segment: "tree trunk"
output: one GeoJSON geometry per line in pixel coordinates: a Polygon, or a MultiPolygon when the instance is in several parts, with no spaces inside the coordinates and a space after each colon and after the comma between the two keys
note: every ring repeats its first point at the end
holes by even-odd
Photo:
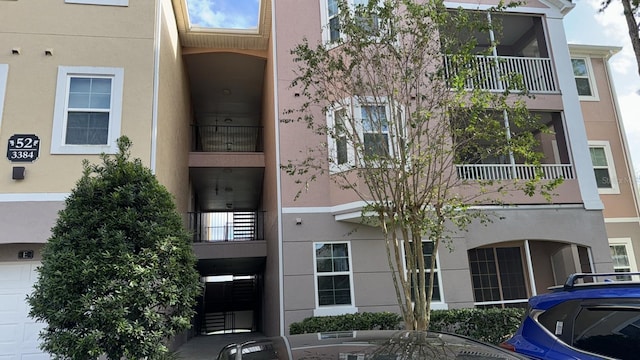
{"type": "Polygon", "coordinates": [[[631,4],[631,0],[621,0],[624,10],[624,14],[627,24],[631,41],[635,55],[638,68],[637,70],[640,75],[640,41],[638,25],[637,21],[636,21],[632,3],[631,4]]]}

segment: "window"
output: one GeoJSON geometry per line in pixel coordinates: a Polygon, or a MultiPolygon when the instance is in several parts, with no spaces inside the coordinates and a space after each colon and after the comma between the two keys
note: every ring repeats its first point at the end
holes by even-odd
{"type": "Polygon", "coordinates": [[[80,4],[100,5],[121,6],[128,6],[129,0],[65,0],[65,3],[80,4]]]}
{"type": "MultiPolygon", "coordinates": [[[[443,298],[441,294],[439,266],[437,256],[436,261],[434,279],[432,302],[436,303],[443,303],[443,298]]],[[[430,272],[430,269],[434,247],[433,242],[428,240],[422,242],[422,255],[424,260],[426,272],[430,272]]],[[[443,304],[435,305],[432,303],[432,309],[446,309],[446,305],[443,304]]],[[[407,259],[406,252],[403,248],[404,253],[405,269],[405,273],[408,277],[407,268],[407,259]]],[[[412,300],[414,299],[413,290],[414,283],[411,284],[412,290],[412,300]]],[[[429,274],[426,274],[426,278],[427,286],[429,279],[429,274]]]]}
{"type": "Polygon", "coordinates": [[[620,193],[611,151],[610,146],[608,141],[589,141],[589,149],[597,185],[600,194],[618,194],[620,193]]]}
{"type": "Polygon", "coordinates": [[[347,117],[346,109],[341,109],[335,112],[335,130],[336,134],[335,138],[336,152],[336,161],[338,165],[342,165],[347,164],[349,160],[347,144],[347,140],[346,125],[345,121],[347,117]]]}
{"type": "MultiPolygon", "coordinates": [[[[355,8],[359,6],[366,6],[369,0],[321,0],[321,5],[324,28],[323,33],[323,37],[326,42],[333,43],[338,41],[342,36],[340,28],[340,21],[339,16],[340,10],[339,1],[346,1],[350,8],[355,8]]],[[[358,18],[359,23],[368,30],[377,30],[378,18],[375,16],[370,20],[356,14],[358,18]]]]}
{"type": "Polygon", "coordinates": [[[572,58],[571,60],[578,94],[581,100],[590,100],[595,101],[599,100],[593,76],[593,71],[591,65],[591,63],[588,58],[572,58]]]}
{"type": "MultiPolygon", "coordinates": [[[[316,292],[317,307],[353,307],[353,293],[352,276],[350,254],[350,244],[347,242],[327,242],[325,243],[314,243],[314,253],[316,292]]],[[[348,310],[347,312],[356,312],[348,310]]]]}
{"type": "Polygon", "coordinates": [[[388,156],[389,152],[389,128],[386,115],[386,106],[376,105],[365,105],[360,107],[361,111],[361,118],[363,130],[363,134],[364,152],[366,156],[388,156]]]}
{"type": "Polygon", "coordinates": [[[113,153],[117,151],[116,140],[120,135],[123,89],[123,76],[124,72],[122,68],[72,67],[61,67],[58,72],[51,151],[52,154],[88,154],[113,153]]]}
{"type": "Polygon", "coordinates": [[[468,251],[469,263],[476,306],[480,307],[489,306],[512,306],[515,304],[521,304],[526,305],[528,297],[521,254],[521,249],[518,247],[502,247],[498,248],[483,248],[473,249],[468,251]]]}
{"type": "MultiPolygon", "coordinates": [[[[609,243],[613,266],[615,272],[637,272],[637,267],[635,261],[635,257],[630,238],[617,238],[613,239],[609,239],[609,243]]],[[[617,276],[616,280],[632,280],[632,276],[617,276]]]]}
{"type": "Polygon", "coordinates": [[[356,164],[356,158],[374,163],[383,158],[394,154],[391,142],[390,132],[393,128],[393,122],[402,122],[403,110],[398,107],[395,114],[391,114],[389,104],[383,103],[376,103],[367,99],[363,102],[359,102],[355,99],[346,99],[341,106],[330,110],[327,115],[327,122],[329,129],[328,141],[330,154],[330,167],[332,172],[344,171],[353,168],[356,164]],[[356,153],[354,146],[362,146],[362,152],[356,153]]]}
{"type": "Polygon", "coordinates": [[[0,64],[0,128],[1,128],[3,116],[4,99],[6,91],[6,87],[8,75],[8,64],[0,64]]]}

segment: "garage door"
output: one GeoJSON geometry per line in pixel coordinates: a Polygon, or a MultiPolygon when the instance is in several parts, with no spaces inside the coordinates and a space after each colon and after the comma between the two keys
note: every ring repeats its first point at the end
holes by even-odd
{"type": "Polygon", "coordinates": [[[0,360],[36,360],[51,359],[38,348],[38,334],[44,325],[34,322],[28,315],[29,308],[24,297],[32,291],[32,286],[36,279],[37,274],[35,270],[40,263],[36,262],[23,262],[19,263],[0,263],[0,360]]]}

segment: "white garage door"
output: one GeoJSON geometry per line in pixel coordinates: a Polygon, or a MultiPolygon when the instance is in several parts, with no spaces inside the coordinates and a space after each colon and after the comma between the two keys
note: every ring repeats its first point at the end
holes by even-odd
{"type": "Polygon", "coordinates": [[[26,295],[32,291],[32,286],[36,279],[36,267],[41,264],[37,262],[22,262],[20,263],[0,263],[0,360],[47,360],[51,358],[39,349],[38,334],[44,325],[34,322],[28,315],[29,307],[25,299],[26,295]]]}

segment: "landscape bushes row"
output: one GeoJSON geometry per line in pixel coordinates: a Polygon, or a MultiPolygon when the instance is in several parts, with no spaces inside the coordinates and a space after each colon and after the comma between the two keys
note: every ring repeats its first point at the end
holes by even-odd
{"type": "MultiPolygon", "coordinates": [[[[524,315],[524,309],[510,308],[502,309],[490,308],[488,309],[466,309],[436,310],[432,311],[429,330],[453,333],[465,336],[489,343],[498,344],[506,339],[516,331],[524,315]]],[[[360,330],[386,330],[403,329],[402,318],[398,314],[386,312],[371,313],[364,312],[362,313],[348,314],[336,316],[311,317],[290,325],[290,334],[360,330]]]]}

